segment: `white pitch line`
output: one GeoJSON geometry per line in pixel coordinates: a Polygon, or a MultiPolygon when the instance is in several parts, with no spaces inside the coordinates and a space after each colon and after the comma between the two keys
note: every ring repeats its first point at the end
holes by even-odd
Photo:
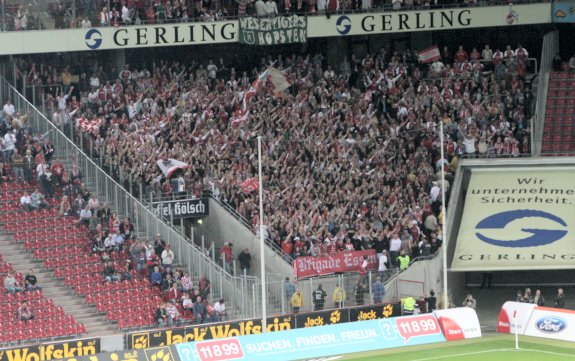
{"type": "Polygon", "coordinates": [[[566,356],[570,357],[575,358],[575,355],[540,350],[532,349],[521,349],[508,348],[504,349],[499,349],[482,351],[456,354],[448,355],[433,357],[429,358],[417,359],[411,361],[424,361],[439,360],[453,357],[468,356],[480,354],[490,353],[497,352],[536,352],[553,355],[566,356]]]}
{"type": "Polygon", "coordinates": [[[429,358],[417,359],[411,360],[414,361],[421,361],[438,360],[446,358],[473,355],[496,352],[507,351],[516,350],[512,348],[507,348],[505,349],[500,349],[481,351],[466,353],[455,354],[442,356],[433,357],[429,358]]]}
{"type": "Polygon", "coordinates": [[[542,353],[555,355],[566,356],[570,357],[575,358],[575,355],[571,354],[567,354],[554,352],[541,350],[531,349],[521,349],[520,347],[519,351],[523,351],[536,352],[542,353]]]}

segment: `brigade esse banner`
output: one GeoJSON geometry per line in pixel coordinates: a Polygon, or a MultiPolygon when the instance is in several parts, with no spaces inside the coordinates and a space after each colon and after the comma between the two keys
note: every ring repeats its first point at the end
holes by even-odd
{"type": "Polygon", "coordinates": [[[294,260],[293,264],[295,277],[298,279],[315,276],[326,275],[341,272],[358,272],[363,262],[363,257],[368,256],[368,270],[374,270],[378,268],[378,259],[377,261],[375,250],[367,250],[365,251],[360,251],[340,252],[333,255],[329,255],[317,257],[299,257],[294,260]]]}
{"type": "Polygon", "coordinates": [[[244,44],[255,45],[273,45],[295,43],[303,43],[307,41],[307,22],[306,17],[293,15],[289,16],[280,16],[269,18],[243,17],[239,18],[239,42],[244,44]]]}

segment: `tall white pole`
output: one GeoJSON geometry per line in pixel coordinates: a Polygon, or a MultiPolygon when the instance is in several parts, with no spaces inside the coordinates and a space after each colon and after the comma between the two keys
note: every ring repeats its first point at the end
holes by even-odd
{"type": "Polygon", "coordinates": [[[447,280],[447,234],[446,230],[447,222],[447,216],[445,202],[445,183],[444,156],[444,141],[443,120],[440,119],[440,142],[441,170],[441,180],[442,220],[442,242],[441,249],[442,247],[443,265],[443,279],[444,309],[448,309],[449,307],[448,289],[447,280]]]}
{"type": "Polygon", "coordinates": [[[515,330],[515,349],[517,350],[519,349],[518,340],[518,323],[517,310],[514,311],[515,330]]]}
{"type": "Polygon", "coordinates": [[[262,170],[262,153],[261,149],[262,137],[258,135],[258,158],[259,198],[259,209],[260,227],[259,231],[260,243],[260,261],[261,283],[261,291],[262,313],[262,333],[266,333],[267,323],[267,308],[266,301],[267,299],[266,292],[265,259],[265,242],[264,238],[263,209],[263,193],[262,170]]]}

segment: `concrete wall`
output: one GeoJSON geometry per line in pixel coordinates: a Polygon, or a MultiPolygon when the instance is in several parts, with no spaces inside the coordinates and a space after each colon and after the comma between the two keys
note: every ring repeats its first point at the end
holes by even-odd
{"type": "MultiPolygon", "coordinates": [[[[207,248],[213,240],[217,249],[223,246],[223,243],[229,241],[233,243],[234,258],[236,258],[240,251],[245,248],[249,249],[252,256],[252,260],[251,275],[261,277],[260,268],[260,251],[259,240],[252,231],[241,222],[233,216],[222,206],[216,201],[210,198],[209,202],[210,215],[203,220],[203,224],[194,227],[194,240],[196,244],[201,245],[201,237],[204,236],[204,241],[207,248]]],[[[265,246],[266,268],[266,273],[278,274],[287,277],[293,277],[293,268],[269,247],[265,246]]],[[[239,264],[237,268],[239,273],[239,264]]]]}

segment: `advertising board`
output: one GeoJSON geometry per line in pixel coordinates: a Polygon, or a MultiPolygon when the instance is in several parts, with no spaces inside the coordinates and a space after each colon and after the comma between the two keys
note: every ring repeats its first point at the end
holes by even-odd
{"type": "Polygon", "coordinates": [[[535,307],[532,313],[524,333],[524,335],[575,342],[575,311],[545,307],[535,307]]]}
{"type": "Polygon", "coordinates": [[[437,318],[442,331],[447,341],[451,341],[461,339],[477,338],[482,336],[481,329],[477,314],[474,309],[467,307],[460,307],[462,308],[457,308],[442,310],[437,310],[433,312],[437,318]]]}
{"type": "Polygon", "coordinates": [[[322,16],[308,17],[308,37],[334,37],[407,32],[479,28],[488,27],[502,27],[522,25],[545,24],[551,22],[551,3],[540,3],[539,4],[472,7],[450,9],[448,8],[432,10],[428,9],[415,11],[400,11],[333,15],[328,17],[322,16]]]}
{"type": "Polygon", "coordinates": [[[553,2],[552,17],[552,21],[556,23],[575,23],[575,2],[553,2]]]}
{"type": "Polygon", "coordinates": [[[161,202],[152,202],[152,210],[154,214],[158,216],[170,218],[170,213],[173,219],[184,219],[189,218],[204,217],[209,215],[209,202],[207,198],[203,198],[199,199],[194,199],[180,200],[161,202]]]}
{"type": "Polygon", "coordinates": [[[0,361],[44,361],[64,359],[75,358],[87,355],[94,355],[100,352],[100,338],[87,338],[78,340],[78,339],[59,342],[46,343],[35,345],[4,348],[0,349],[0,361]]]}
{"type": "MultiPolygon", "coordinates": [[[[216,324],[194,325],[183,327],[132,332],[126,334],[125,345],[126,349],[144,349],[150,347],[167,346],[187,342],[226,338],[261,333],[261,319],[252,319],[241,321],[225,322],[216,324]]],[[[401,309],[399,304],[386,303],[367,306],[342,309],[336,309],[298,314],[289,316],[271,317],[267,319],[267,331],[274,332],[302,328],[306,328],[359,321],[387,318],[400,315],[401,309]]]]}
{"type": "Polygon", "coordinates": [[[501,309],[498,317],[497,332],[504,333],[515,333],[515,327],[517,322],[517,332],[522,335],[524,333],[532,312],[536,305],[531,303],[526,303],[509,301],[504,303],[501,309]]]}
{"type": "Polygon", "coordinates": [[[570,166],[558,167],[525,167],[506,170],[499,168],[473,169],[465,198],[465,203],[456,244],[451,270],[456,271],[471,271],[571,269],[575,268],[575,222],[572,216],[572,206],[575,202],[575,188],[572,181],[572,176],[575,168],[570,166]]]}
{"type": "Polygon", "coordinates": [[[288,331],[236,337],[227,339],[202,341],[176,345],[181,361],[196,361],[265,360],[284,361],[320,357],[373,350],[439,342],[446,342],[437,320],[433,314],[419,315],[339,324],[322,327],[320,331],[314,328],[305,328],[288,331]]]}

